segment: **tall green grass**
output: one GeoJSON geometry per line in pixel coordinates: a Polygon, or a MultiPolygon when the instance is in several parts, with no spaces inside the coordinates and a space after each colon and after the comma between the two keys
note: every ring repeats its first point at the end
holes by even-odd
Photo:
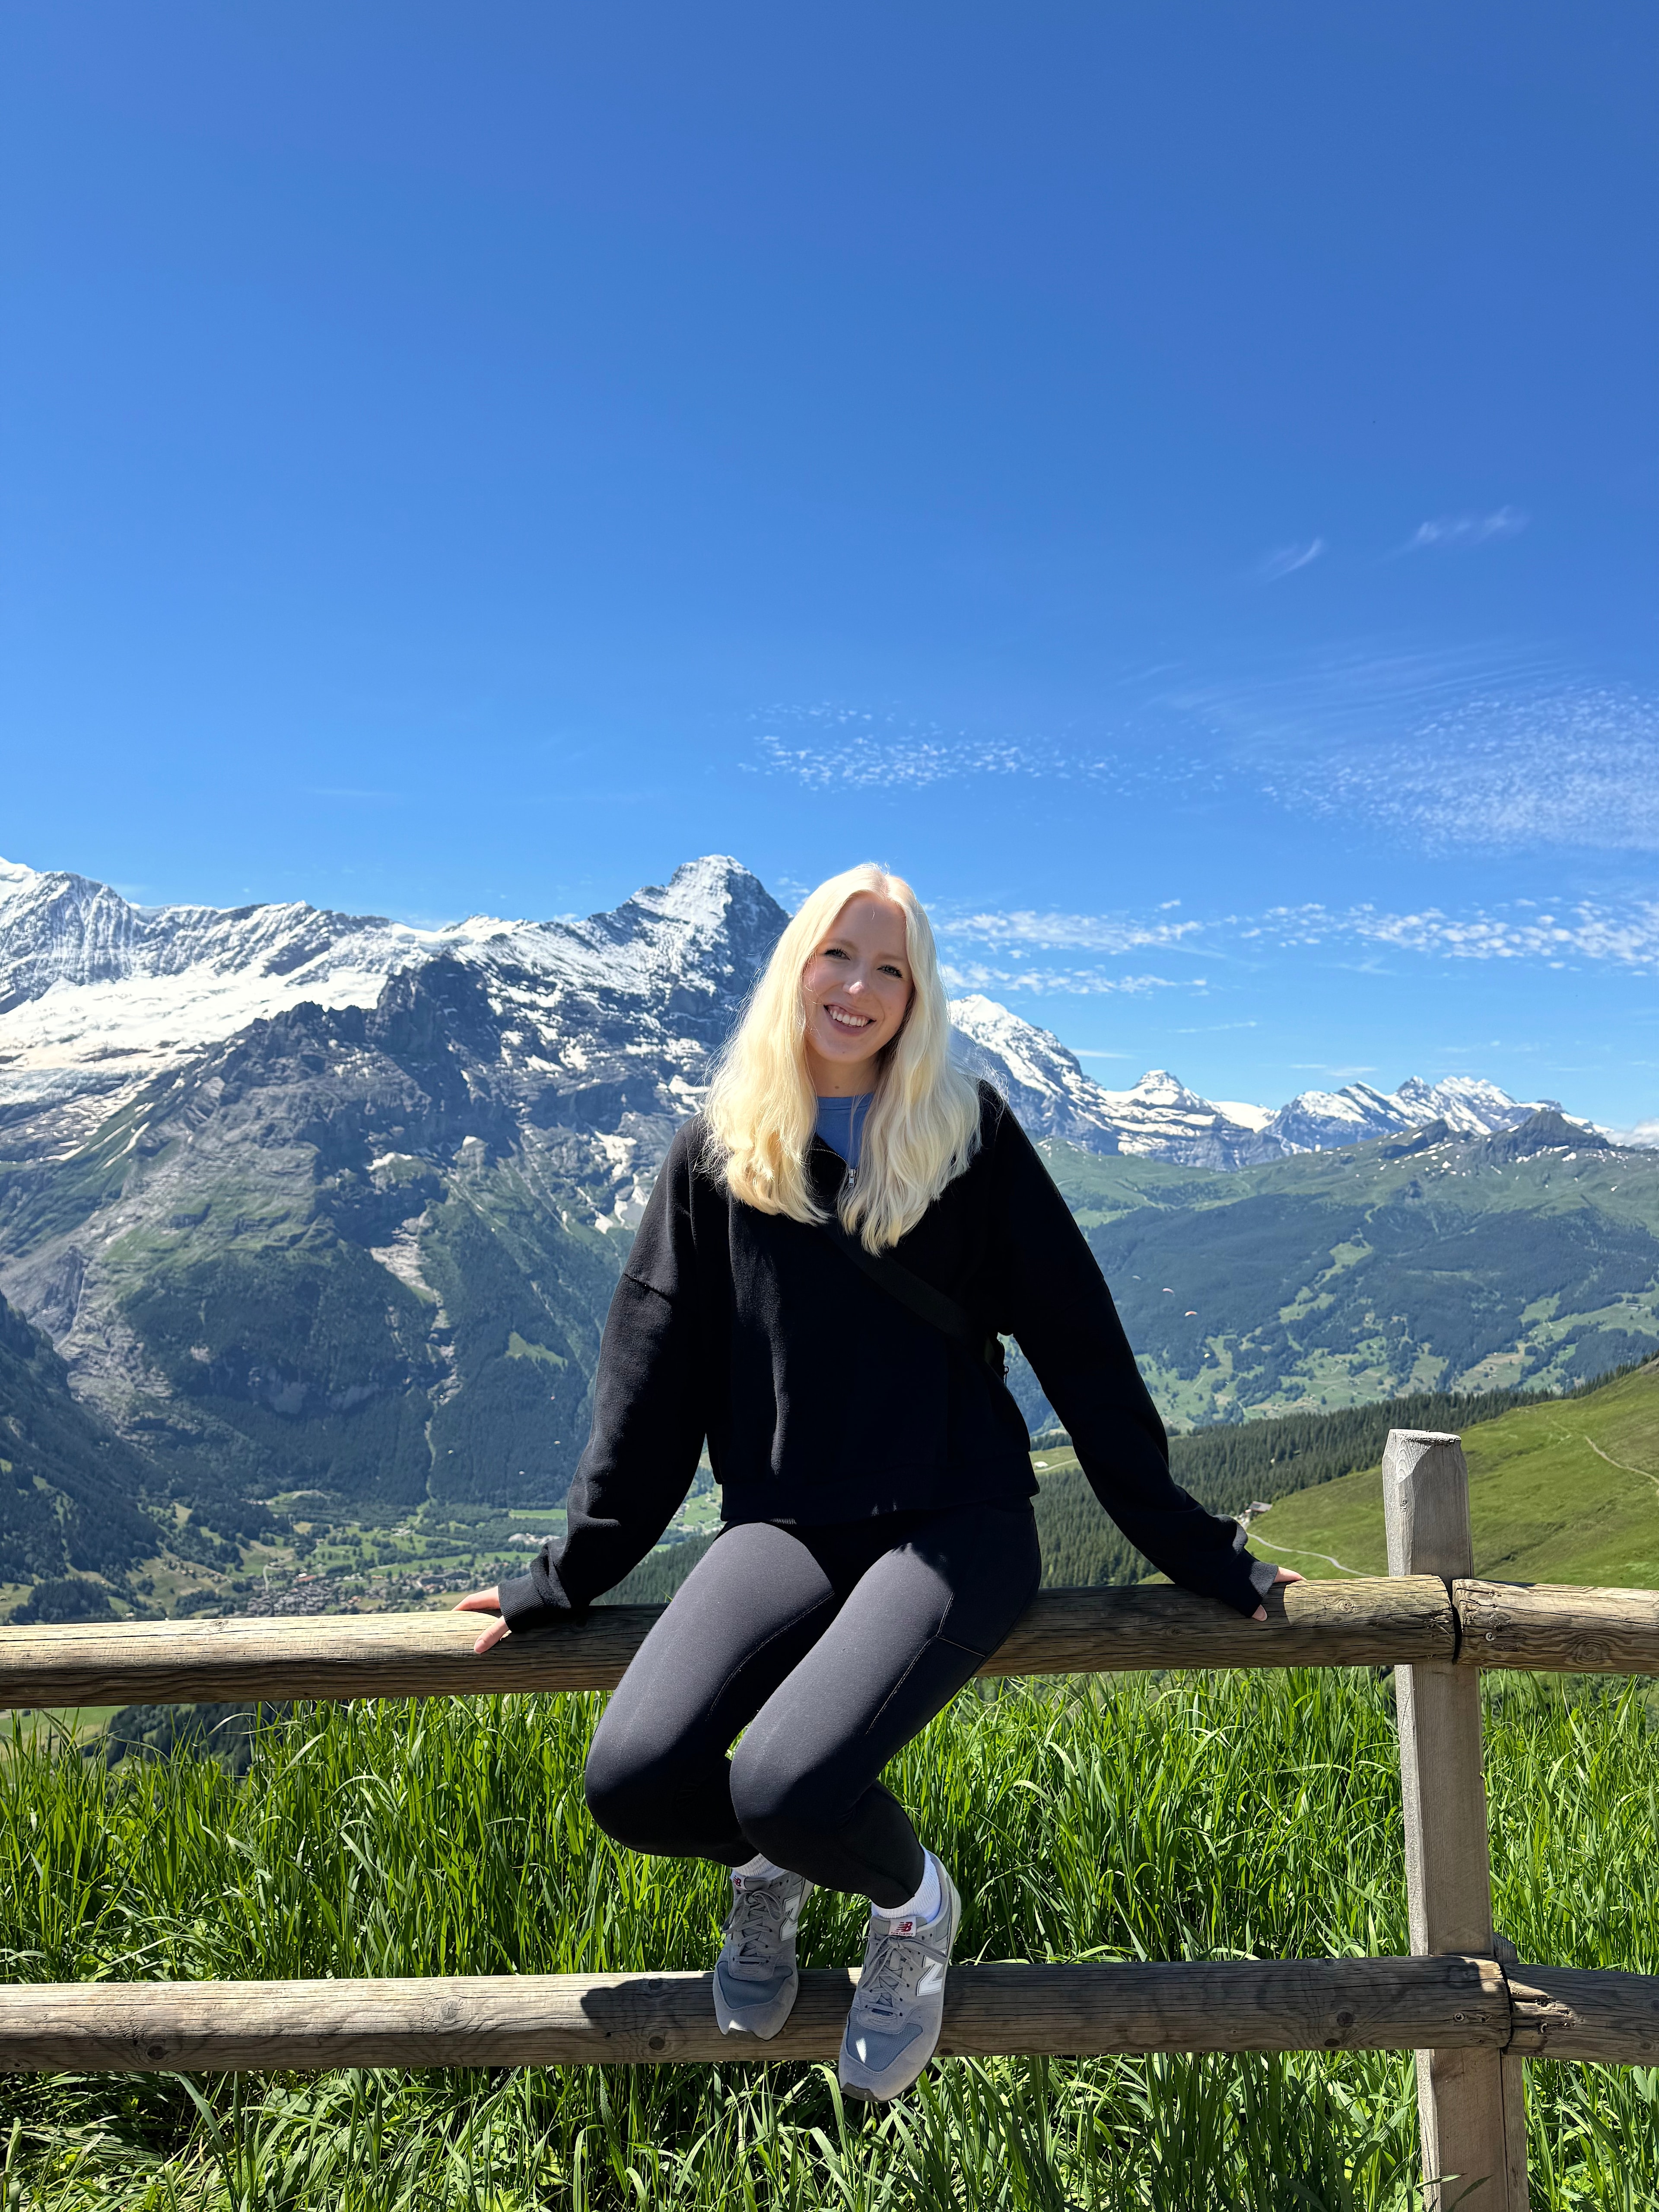
{"type": "MultiPolygon", "coordinates": [[[[192,2081],[162,2075],[0,2083],[0,2205],[40,2212],[96,2206],[393,2212],[733,2207],[760,2212],[1012,2212],[1395,2208],[1417,2205],[1409,2059],[1383,2054],[1195,2060],[948,2063],[886,2114],[843,2111],[826,2069],[799,2067],[336,2075],[192,2081]]],[[[612,1849],[586,1817],[580,1771],[598,1699],[519,1698],[309,1709],[264,1726],[245,1779],[191,1756],[106,1764],[21,1735],[0,1767],[0,1940],[11,1979],[252,1978],[704,1967],[725,1899],[717,1869],[648,1863],[612,1849]]],[[[1325,1674],[1135,1679],[970,1690],[898,1762],[893,1778],[968,1900],[961,1956],[1113,1959],[1400,1952],[1407,1948],[1395,1743],[1388,1680],[1325,1674]]],[[[1500,1924],[1526,1958],[1659,1971],[1659,1747],[1640,1691],[1512,1680],[1492,1697],[1489,1760],[1500,1924]]],[[[1659,2203],[1659,2071],[1530,2069],[1535,2204],[1635,2209],[1659,2203]]],[[[811,1963],[855,1960],[862,1922],[855,1901],[817,1896],[804,1929],[811,1963]]]]}

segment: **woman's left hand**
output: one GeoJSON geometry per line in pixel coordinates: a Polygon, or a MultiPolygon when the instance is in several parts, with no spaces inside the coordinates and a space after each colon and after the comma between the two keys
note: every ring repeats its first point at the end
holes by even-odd
{"type": "MultiPolygon", "coordinates": [[[[493,1587],[470,1594],[459,1601],[453,1610],[499,1613],[499,1589],[493,1587]]],[[[483,1655],[510,1634],[510,1630],[505,1619],[496,1618],[477,1638],[473,1647],[476,1655],[483,1655]]]]}
{"type": "MultiPolygon", "coordinates": [[[[1304,1578],[1298,1571],[1282,1566],[1278,1569],[1275,1578],[1275,1585],[1299,1583],[1304,1578]]],[[[1250,1617],[1254,1622],[1265,1623],[1267,1618],[1265,1606],[1259,1606],[1250,1617]]]]}

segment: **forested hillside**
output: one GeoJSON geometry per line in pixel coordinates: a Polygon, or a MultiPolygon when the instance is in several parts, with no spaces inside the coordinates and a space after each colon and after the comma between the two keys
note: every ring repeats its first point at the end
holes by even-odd
{"type": "MultiPolygon", "coordinates": [[[[1392,1427],[1469,1432],[1516,1406],[1533,1403],[1535,1394],[1499,1391],[1478,1394],[1422,1393],[1332,1413],[1304,1413],[1175,1436],[1170,1446],[1173,1477],[1214,1513],[1245,1516],[1252,1507],[1337,1480],[1352,1471],[1376,1466],[1392,1427]]],[[[1042,1486],[1037,1505],[1046,1586],[1086,1586],[1134,1581],[1150,1571],[1148,1565],[1102,1509],[1068,1446],[1063,1443],[1033,1455],[1042,1486]]]]}

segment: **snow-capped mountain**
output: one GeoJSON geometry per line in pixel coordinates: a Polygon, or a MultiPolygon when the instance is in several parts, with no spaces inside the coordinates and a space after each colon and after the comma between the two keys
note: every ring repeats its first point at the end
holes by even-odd
{"type": "MultiPolygon", "coordinates": [[[[373,1008],[391,977],[451,960],[488,977],[502,1066],[571,1091],[619,1052],[636,1081],[649,1060],[668,1121],[691,1109],[711,1050],[734,1011],[733,980],[753,973],[786,918],[757,880],[732,859],[708,855],[678,869],[667,887],[643,889],[616,910],[580,921],[514,921],[480,916],[433,931],[292,902],[234,908],[134,906],[106,884],[0,861],[0,1127],[10,1158],[66,1157],[159,1075],[249,1027],[300,1006],[373,1008]]],[[[1223,1169],[1368,1139],[1443,1118],[1456,1133],[1488,1133],[1516,1125],[1534,1109],[1480,1079],[1409,1079],[1389,1095],[1362,1084],[1302,1094],[1279,1109],[1202,1098],[1164,1070],[1152,1070],[1127,1091],[1097,1083],[1059,1039],[981,995],[952,1002],[964,1065],[1000,1086],[1033,1133],[1085,1146],[1223,1169]]],[[[649,1146],[634,1165],[650,1172],[649,1146]]]]}
{"type": "Polygon", "coordinates": [[[0,1160],[0,1294],[53,1338],[77,1389],[174,1470],[185,1497],[228,1483],[245,1499],[305,1486],[402,1503],[428,1494],[522,1496],[562,1486],[586,1428],[582,1407],[617,1264],[675,1129],[694,1107],[709,1065],[787,917],[736,861],[710,856],[586,921],[472,921],[438,933],[302,908],[141,910],[85,879],[9,870],[0,921],[9,1004],[0,1020],[5,1121],[0,1160]]]}
{"type": "Polygon", "coordinates": [[[1101,1153],[1119,1151],[1117,1126],[1105,1103],[1107,1095],[1083,1070],[1078,1060],[1057,1038],[981,994],[970,994],[950,1001],[958,1061],[970,1074],[993,1082],[1003,1093],[1028,1131],[1037,1137],[1056,1138],[1101,1153]]]}
{"type": "Polygon", "coordinates": [[[1484,1079],[1451,1077],[1430,1085],[1413,1076],[1389,1095],[1364,1084],[1353,1084],[1334,1092],[1312,1091],[1300,1094],[1266,1121],[1249,1158],[1253,1161],[1364,1142],[1439,1121],[1458,1136],[1491,1135],[1517,1127],[1537,1111],[1559,1110],[1558,1100],[1519,1101],[1484,1079]]]}
{"type": "Polygon", "coordinates": [[[1128,1153],[1181,1162],[1185,1164],[1227,1169],[1236,1168],[1250,1157],[1255,1135],[1270,1119],[1267,1109],[1232,1103],[1211,1102],[1189,1089],[1169,1071],[1149,1070],[1131,1090],[1102,1091],[1119,1133],[1121,1150],[1128,1153]]]}
{"type": "Polygon", "coordinates": [[[1227,1168],[1239,1164],[1238,1152],[1271,1118],[1268,1109],[1234,1104],[1221,1106],[1196,1096],[1164,1071],[1151,1071],[1131,1091],[1109,1091],[1085,1073],[1077,1058],[1056,1037],[981,995],[973,994],[951,1001],[962,1065],[1000,1088],[1030,1134],[1078,1145],[1095,1152],[1141,1154],[1192,1164],[1227,1168]]]}
{"type": "Polygon", "coordinates": [[[390,978],[447,958],[489,975],[507,1058],[557,1079],[578,1082],[597,1058],[616,1050],[659,1058],[666,1085],[694,1077],[729,1020],[734,1000],[787,919],[755,878],[733,860],[710,855],[679,868],[668,886],[646,888],[613,912],[576,921],[505,921],[481,916],[436,931],[290,903],[231,909],[133,907],[110,887],[64,872],[40,872],[0,861],[0,1129],[11,1158],[67,1154],[156,1076],[246,1029],[306,1003],[330,1010],[374,1007],[390,978]]]}
{"type": "Polygon", "coordinates": [[[1097,1152],[1131,1154],[1205,1167],[1235,1169],[1299,1152],[1341,1147],[1443,1120],[1455,1135],[1490,1134],[1517,1126],[1551,1101],[1519,1103],[1485,1079],[1455,1077],[1431,1085],[1412,1077],[1390,1095],[1359,1083],[1334,1092],[1305,1091],[1276,1110],[1241,1102],[1207,1100],[1165,1070],[1151,1070],[1128,1090],[1111,1090],[1086,1075],[1076,1057],[1057,1038],[988,999],[975,994],[951,1002],[963,1064],[999,1085],[1033,1135],[1062,1139],[1097,1152]]]}

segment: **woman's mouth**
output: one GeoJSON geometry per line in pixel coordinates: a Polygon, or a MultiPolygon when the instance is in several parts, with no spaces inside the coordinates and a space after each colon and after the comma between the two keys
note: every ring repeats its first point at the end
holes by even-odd
{"type": "Polygon", "coordinates": [[[862,1017],[832,1005],[823,1008],[828,1018],[836,1025],[853,1033],[866,1030],[871,1024],[871,1018],[862,1017]]]}

